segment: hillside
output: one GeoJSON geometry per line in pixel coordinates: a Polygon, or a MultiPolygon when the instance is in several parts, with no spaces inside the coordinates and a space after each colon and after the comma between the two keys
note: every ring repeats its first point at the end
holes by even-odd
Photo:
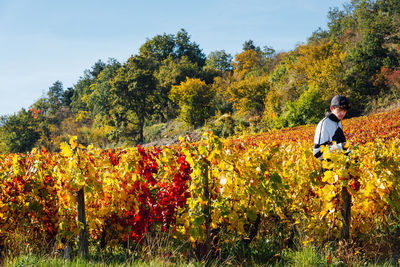
{"type": "MultiPolygon", "coordinates": [[[[348,141],[355,145],[361,145],[370,142],[374,142],[376,138],[382,138],[386,140],[400,137],[400,108],[387,111],[343,120],[342,122],[345,134],[348,141]]],[[[257,142],[257,140],[269,140],[272,142],[276,140],[287,142],[307,141],[311,143],[313,142],[316,124],[301,126],[278,130],[272,130],[267,133],[256,134],[249,138],[249,142],[257,142]]]]}
{"type": "Polygon", "coordinates": [[[28,152],[33,148],[45,147],[48,151],[58,151],[61,143],[69,140],[71,136],[78,136],[79,142],[86,145],[93,144],[103,148],[126,147],[160,140],[158,144],[168,144],[173,137],[190,133],[195,137],[202,131],[192,131],[204,127],[223,137],[235,136],[244,132],[253,133],[317,123],[328,106],[330,99],[337,94],[347,95],[351,104],[350,117],[359,116],[399,103],[400,97],[400,40],[398,34],[400,27],[400,12],[397,0],[368,1],[351,1],[342,9],[335,8],[329,11],[327,26],[313,32],[305,43],[300,44],[291,51],[280,52],[266,44],[257,44],[252,40],[244,40],[242,50],[232,55],[221,49],[204,54],[199,44],[192,40],[190,35],[184,28],[173,34],[158,34],[145,41],[136,53],[123,62],[111,59],[106,62],[97,61],[79,77],[72,87],[64,88],[62,81],[55,81],[43,96],[29,107],[15,114],[1,117],[0,132],[0,153],[28,152]]]}
{"type": "MultiPolygon", "coordinates": [[[[353,144],[357,145],[361,145],[369,142],[373,142],[377,136],[383,136],[384,140],[398,137],[400,130],[400,108],[392,108],[388,110],[377,112],[366,115],[343,120],[342,122],[347,140],[353,144]]],[[[248,144],[256,144],[259,140],[263,140],[291,142],[304,141],[313,142],[316,124],[312,124],[280,129],[272,129],[262,133],[246,133],[242,138],[240,134],[227,138],[234,142],[234,140],[248,142],[248,144]]],[[[201,134],[209,129],[205,127],[195,130],[191,130],[183,125],[175,122],[175,125],[181,125],[181,130],[177,127],[171,130],[166,123],[156,134],[153,141],[145,144],[146,147],[153,146],[163,146],[173,144],[179,144],[179,136],[188,136],[193,141],[199,141],[201,138],[201,134]]]]}

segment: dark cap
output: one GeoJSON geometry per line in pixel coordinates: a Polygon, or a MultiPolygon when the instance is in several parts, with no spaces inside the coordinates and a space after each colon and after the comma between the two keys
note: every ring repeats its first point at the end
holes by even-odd
{"type": "Polygon", "coordinates": [[[331,101],[331,106],[337,106],[343,109],[348,110],[350,109],[350,105],[348,100],[345,96],[341,95],[337,95],[333,97],[331,101]]]}

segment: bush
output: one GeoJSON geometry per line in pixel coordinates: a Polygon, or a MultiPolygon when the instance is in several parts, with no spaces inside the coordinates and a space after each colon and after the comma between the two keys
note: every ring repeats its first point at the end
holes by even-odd
{"type": "Polygon", "coordinates": [[[292,127],[300,125],[317,123],[324,115],[327,105],[321,96],[317,88],[309,88],[296,100],[292,102],[289,101],[286,106],[286,110],[278,119],[277,127],[292,127]]]}
{"type": "Polygon", "coordinates": [[[214,117],[209,120],[206,126],[206,128],[207,128],[213,132],[217,136],[225,138],[234,135],[235,131],[235,122],[231,115],[232,114],[225,114],[221,115],[220,113],[217,113],[214,117]]]}

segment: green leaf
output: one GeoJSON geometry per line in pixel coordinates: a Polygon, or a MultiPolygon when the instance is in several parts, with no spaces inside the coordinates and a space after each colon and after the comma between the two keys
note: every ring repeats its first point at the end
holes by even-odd
{"type": "Polygon", "coordinates": [[[251,221],[255,221],[257,218],[257,213],[255,209],[253,208],[249,209],[247,211],[247,216],[251,221]]]}
{"type": "Polygon", "coordinates": [[[203,216],[199,217],[198,217],[193,221],[193,225],[196,227],[198,227],[203,224],[205,220],[203,216]]]}
{"type": "Polygon", "coordinates": [[[270,178],[272,182],[280,184],[282,183],[282,179],[281,177],[278,173],[274,173],[270,176],[272,177],[270,178]]]}

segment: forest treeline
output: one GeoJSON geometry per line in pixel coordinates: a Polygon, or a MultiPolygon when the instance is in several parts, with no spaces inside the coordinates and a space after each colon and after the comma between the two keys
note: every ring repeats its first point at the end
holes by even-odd
{"type": "Polygon", "coordinates": [[[71,88],[64,88],[62,82],[56,81],[45,94],[27,109],[22,109],[18,113],[1,117],[0,132],[0,152],[5,153],[30,151],[33,147],[44,147],[51,151],[57,151],[60,143],[76,135],[83,144],[93,143],[103,148],[124,145],[134,145],[147,142],[169,125],[179,127],[177,123],[182,122],[189,129],[204,128],[214,131],[217,135],[225,137],[247,130],[253,132],[319,122],[329,104],[330,98],[336,94],[344,94],[350,98],[352,107],[350,117],[400,102],[400,5],[398,0],[353,0],[341,8],[330,8],[326,30],[320,28],[313,32],[305,44],[298,45],[293,51],[277,53],[271,46],[260,46],[251,40],[245,41],[242,50],[234,56],[223,50],[213,51],[206,56],[198,44],[192,40],[188,32],[182,29],[175,34],[161,34],[145,41],[137,53],[121,63],[114,59],[104,62],[100,60],[84,73],[71,88]]]}

